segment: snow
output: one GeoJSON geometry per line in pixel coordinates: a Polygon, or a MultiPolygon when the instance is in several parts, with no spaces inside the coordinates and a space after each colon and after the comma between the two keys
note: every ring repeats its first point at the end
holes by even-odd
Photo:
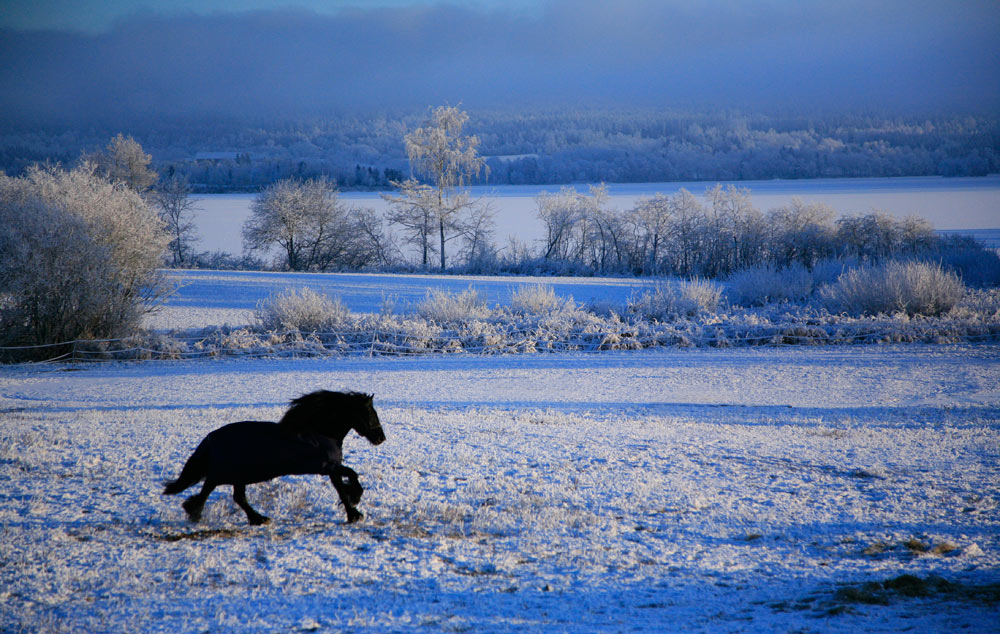
{"type": "Polygon", "coordinates": [[[659,350],[627,353],[266,360],[27,365],[0,367],[0,631],[57,631],[660,631],[998,631],[998,604],[954,593],[918,598],[893,595],[885,605],[839,600],[838,589],[910,574],[970,586],[1000,583],[1000,434],[1000,347],[903,345],[817,348],[659,350]],[[277,419],[289,399],[317,388],[373,391],[388,441],[376,448],[353,434],[345,442],[346,463],[362,475],[364,521],[348,526],[334,491],[323,477],[291,477],[249,487],[250,502],[273,519],[270,525],[251,528],[224,488],[211,496],[200,525],[187,523],[177,497],[160,496],[161,481],[173,477],[204,433],[235,419],[277,419]]]}
{"type": "Polygon", "coordinates": [[[168,283],[175,285],[176,291],[159,310],[146,318],[147,327],[161,330],[194,328],[216,325],[240,326],[253,323],[253,310],[257,303],[290,288],[308,287],[315,291],[340,298],[351,311],[357,313],[379,313],[388,299],[395,313],[412,313],[431,289],[459,294],[472,286],[489,305],[508,303],[512,293],[524,285],[543,284],[552,287],[558,296],[572,296],[576,301],[590,303],[603,302],[622,307],[631,295],[647,288],[654,282],[637,278],[610,278],[444,275],[422,274],[311,273],[192,270],[171,269],[162,271],[168,283]]]}

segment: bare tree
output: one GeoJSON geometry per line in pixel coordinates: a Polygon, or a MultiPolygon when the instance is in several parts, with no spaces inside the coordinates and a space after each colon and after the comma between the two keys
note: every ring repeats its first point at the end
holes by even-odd
{"type": "Polygon", "coordinates": [[[578,206],[577,192],[569,187],[564,187],[557,193],[540,192],[536,197],[537,214],[545,226],[546,232],[542,257],[546,260],[567,260],[569,253],[569,246],[573,233],[573,229],[580,217],[581,212],[578,206]]]}
{"type": "Polygon", "coordinates": [[[429,268],[430,256],[434,249],[432,238],[435,227],[436,195],[432,188],[413,179],[408,179],[401,182],[392,182],[399,190],[399,195],[382,194],[382,198],[389,203],[388,219],[391,224],[399,225],[403,230],[403,239],[408,243],[416,246],[421,254],[421,264],[424,269],[429,268]]]}
{"type": "Polygon", "coordinates": [[[710,275],[726,275],[738,269],[756,264],[760,261],[766,233],[762,214],[751,205],[749,189],[730,185],[724,188],[719,183],[705,192],[710,203],[711,225],[710,245],[711,258],[708,263],[710,275]]]}
{"type": "Polygon", "coordinates": [[[462,222],[459,228],[463,244],[462,256],[468,266],[480,265],[485,266],[496,259],[497,250],[493,241],[494,221],[494,213],[492,207],[487,203],[473,206],[467,216],[462,222]]]}
{"type": "Polygon", "coordinates": [[[537,213],[546,228],[546,234],[542,259],[592,267],[602,271],[607,269],[610,256],[621,261],[622,249],[619,243],[623,227],[615,214],[604,207],[608,197],[606,185],[590,186],[588,193],[581,193],[570,187],[564,187],[557,193],[543,192],[536,197],[537,213]]]}
{"type": "Polygon", "coordinates": [[[705,209],[688,190],[682,188],[670,198],[671,233],[674,243],[676,272],[689,277],[700,271],[705,258],[703,246],[706,241],[707,221],[705,209]]]}
{"type": "Polygon", "coordinates": [[[371,260],[378,267],[386,269],[392,266],[397,260],[399,250],[392,237],[384,228],[382,219],[373,209],[365,207],[351,210],[351,214],[354,218],[361,235],[371,254],[371,260]]]}
{"type": "Polygon", "coordinates": [[[324,270],[337,267],[357,268],[367,263],[369,251],[351,213],[338,202],[338,190],[326,177],[304,181],[286,179],[272,185],[260,193],[251,205],[251,215],[244,224],[243,231],[244,248],[247,252],[265,251],[276,245],[284,251],[284,266],[291,270],[324,270]]]}
{"type": "MultiPolygon", "coordinates": [[[[430,216],[436,224],[441,270],[446,267],[446,242],[451,239],[448,234],[457,230],[462,215],[478,205],[480,201],[471,199],[464,189],[472,179],[488,169],[483,158],[478,155],[479,138],[463,135],[462,130],[469,116],[456,107],[442,106],[432,110],[430,119],[421,127],[406,135],[404,140],[411,168],[430,182],[431,192],[417,188],[400,189],[406,201],[403,205],[404,209],[420,208],[419,213],[413,213],[412,217],[430,216]]],[[[424,262],[426,267],[427,248],[424,247],[424,262]]]]}
{"type": "Polygon", "coordinates": [[[183,266],[190,261],[189,255],[194,243],[198,241],[195,225],[191,218],[196,202],[190,198],[191,190],[186,178],[181,176],[174,176],[152,191],[149,196],[150,201],[155,205],[171,239],[168,248],[172,256],[173,267],[183,266]]]}
{"type": "Polygon", "coordinates": [[[578,202],[581,212],[580,235],[579,239],[581,260],[586,262],[595,270],[603,273],[619,268],[623,260],[623,246],[621,242],[623,231],[623,224],[620,215],[616,210],[606,207],[608,196],[607,186],[603,183],[589,187],[588,194],[578,194],[578,202]]]}
{"type": "Polygon", "coordinates": [[[633,221],[639,230],[640,237],[644,246],[643,251],[648,253],[646,266],[649,273],[657,276],[660,272],[660,260],[662,248],[669,238],[671,214],[670,198],[662,194],[657,194],[650,198],[640,198],[632,212],[633,221]]]}
{"type": "Polygon", "coordinates": [[[769,211],[767,216],[772,235],[771,259],[779,266],[786,266],[797,262],[810,269],[822,258],[835,255],[835,240],[836,232],[833,221],[836,214],[835,210],[823,203],[806,204],[796,196],[787,204],[769,211]]]}

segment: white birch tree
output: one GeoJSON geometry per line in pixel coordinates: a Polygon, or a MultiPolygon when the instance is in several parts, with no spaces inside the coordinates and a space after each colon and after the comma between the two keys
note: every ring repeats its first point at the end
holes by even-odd
{"type": "MultiPolygon", "coordinates": [[[[442,106],[434,109],[425,125],[406,135],[404,139],[407,154],[412,171],[428,181],[428,190],[408,182],[396,183],[402,196],[386,199],[397,206],[397,211],[402,214],[409,212],[408,226],[422,226],[423,219],[428,218],[433,221],[438,237],[437,249],[442,270],[446,268],[446,243],[454,237],[461,224],[461,216],[482,202],[470,197],[465,189],[471,180],[488,169],[483,158],[478,155],[479,139],[475,136],[462,135],[462,130],[469,116],[456,107],[442,106]]],[[[426,243],[422,244],[423,264],[427,266],[429,249],[426,243]]]]}

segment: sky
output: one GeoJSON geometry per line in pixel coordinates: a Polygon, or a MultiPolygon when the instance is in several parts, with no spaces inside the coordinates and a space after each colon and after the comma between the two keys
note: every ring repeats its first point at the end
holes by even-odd
{"type": "Polygon", "coordinates": [[[1000,7],[995,0],[929,1],[925,0],[759,1],[620,0],[470,1],[435,4],[411,0],[273,2],[269,1],[175,0],[166,13],[161,4],[134,0],[0,0],[0,109],[7,118],[32,121],[201,115],[234,116],[315,114],[344,108],[419,108],[447,103],[478,107],[507,106],[698,106],[808,110],[868,109],[916,111],[942,109],[995,113],[1000,107],[1000,7]]]}
{"type": "MultiPolygon", "coordinates": [[[[140,14],[182,15],[186,14],[205,15],[296,8],[315,12],[321,15],[335,15],[345,9],[358,8],[398,8],[421,4],[412,0],[301,0],[290,2],[286,0],[173,0],[169,2],[141,0],[6,0],[2,2],[3,10],[0,14],[0,27],[24,30],[52,29],[84,32],[93,34],[108,30],[118,20],[140,14]]],[[[534,11],[540,4],[531,0],[454,0],[448,4],[458,7],[492,9],[508,7],[522,13],[534,11]]]]}

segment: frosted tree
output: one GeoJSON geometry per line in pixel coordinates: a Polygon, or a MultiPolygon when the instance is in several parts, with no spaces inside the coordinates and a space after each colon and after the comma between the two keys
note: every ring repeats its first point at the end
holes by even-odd
{"type": "Polygon", "coordinates": [[[489,267],[496,261],[497,249],[493,239],[495,223],[492,208],[488,202],[471,208],[469,213],[463,220],[460,227],[460,233],[463,244],[462,255],[467,267],[482,269],[489,267]]]}
{"type": "Polygon", "coordinates": [[[592,267],[602,271],[606,270],[612,257],[617,261],[621,260],[622,250],[620,243],[622,229],[620,220],[614,212],[605,208],[608,197],[606,185],[590,186],[587,193],[578,192],[570,187],[564,187],[557,193],[543,192],[536,197],[537,213],[546,228],[542,257],[547,261],[561,261],[565,263],[592,267]]]}
{"type": "Polygon", "coordinates": [[[141,315],[153,309],[166,291],[157,273],[168,238],[160,221],[138,193],[98,176],[95,166],[85,161],[70,172],[50,167],[33,167],[20,179],[0,175],[0,259],[4,264],[0,272],[0,336],[6,342],[39,344],[69,341],[81,338],[112,338],[129,335],[141,326],[141,315]]]}
{"type": "Polygon", "coordinates": [[[834,256],[836,231],[834,224],[835,210],[824,203],[814,203],[808,204],[797,198],[793,198],[789,203],[769,211],[767,216],[772,234],[771,258],[777,266],[783,267],[797,262],[810,269],[821,259],[834,256]]]}
{"type": "Polygon", "coordinates": [[[248,252],[265,252],[276,246],[283,251],[285,268],[295,271],[341,268],[357,268],[371,262],[371,251],[351,211],[339,203],[337,187],[325,177],[304,181],[286,179],[272,185],[261,192],[251,204],[251,214],[243,226],[244,249],[248,252]]]}
{"type": "Polygon", "coordinates": [[[603,273],[620,268],[624,258],[624,246],[622,242],[624,229],[621,216],[617,211],[606,206],[609,197],[606,185],[602,183],[589,187],[588,194],[578,194],[578,204],[581,211],[580,235],[579,242],[581,247],[580,252],[581,259],[587,263],[595,270],[603,273]]]}
{"type": "Polygon", "coordinates": [[[196,202],[190,198],[191,190],[186,178],[181,176],[174,176],[152,191],[149,196],[150,201],[157,209],[171,240],[168,246],[174,267],[183,266],[189,262],[193,244],[198,241],[195,225],[192,218],[196,202]]]}
{"type": "Polygon", "coordinates": [[[676,272],[688,278],[701,270],[704,260],[704,245],[707,232],[707,218],[705,209],[688,190],[682,188],[670,198],[670,209],[671,233],[674,243],[673,249],[676,272]]]}
{"type": "Polygon", "coordinates": [[[754,208],[751,202],[749,189],[736,187],[732,185],[723,188],[719,183],[705,192],[710,205],[711,232],[709,242],[710,249],[709,270],[710,275],[725,275],[739,269],[759,263],[763,256],[766,232],[762,214],[754,208]]]}
{"type": "MultiPolygon", "coordinates": [[[[404,136],[406,151],[412,171],[428,181],[429,190],[407,182],[394,184],[400,189],[400,196],[387,198],[396,208],[398,213],[410,214],[410,226],[418,224],[426,217],[431,219],[438,235],[438,250],[441,270],[446,267],[446,243],[458,234],[462,215],[482,202],[471,198],[465,188],[471,180],[488,169],[483,158],[478,155],[479,139],[475,136],[462,135],[462,130],[469,116],[456,107],[442,106],[432,110],[430,119],[423,126],[404,136]]],[[[427,265],[428,247],[423,245],[423,264],[427,265]]]]}
{"type": "Polygon", "coordinates": [[[641,252],[647,254],[646,270],[654,275],[660,274],[660,265],[661,251],[668,240],[671,226],[671,207],[669,197],[657,193],[654,197],[640,198],[632,212],[632,219],[638,230],[638,237],[642,242],[641,252]]]}
{"type": "Polygon", "coordinates": [[[901,239],[904,251],[911,253],[920,253],[936,247],[940,243],[940,238],[935,232],[931,223],[927,220],[914,215],[909,215],[900,222],[901,239]]]}
{"type": "Polygon", "coordinates": [[[544,260],[567,260],[574,227],[581,217],[581,211],[578,207],[577,192],[569,187],[564,187],[557,193],[542,192],[536,196],[537,215],[544,225],[546,233],[544,243],[542,256],[544,260]]]}
{"type": "Polygon", "coordinates": [[[876,260],[892,256],[900,251],[902,244],[902,236],[898,222],[890,214],[880,211],[873,211],[864,215],[848,215],[837,219],[837,235],[843,249],[847,254],[868,260],[876,260]]]}
{"type": "Polygon", "coordinates": [[[152,157],[144,151],[140,144],[130,136],[126,137],[119,133],[108,144],[105,149],[86,158],[87,161],[94,164],[98,173],[113,182],[120,182],[137,192],[143,193],[150,189],[157,180],[157,173],[149,167],[152,157]]]}
{"type": "Polygon", "coordinates": [[[352,214],[356,221],[356,225],[368,246],[371,256],[371,262],[377,267],[384,269],[391,268],[398,259],[399,250],[392,236],[385,230],[382,217],[370,208],[365,207],[352,210],[352,214]]]}
{"type": "Polygon", "coordinates": [[[404,241],[416,247],[421,255],[421,266],[425,269],[429,267],[430,257],[435,250],[432,240],[435,229],[437,194],[429,185],[422,184],[412,178],[404,181],[392,183],[399,189],[398,195],[390,194],[382,194],[382,198],[390,204],[387,216],[389,222],[402,228],[404,241]]]}

